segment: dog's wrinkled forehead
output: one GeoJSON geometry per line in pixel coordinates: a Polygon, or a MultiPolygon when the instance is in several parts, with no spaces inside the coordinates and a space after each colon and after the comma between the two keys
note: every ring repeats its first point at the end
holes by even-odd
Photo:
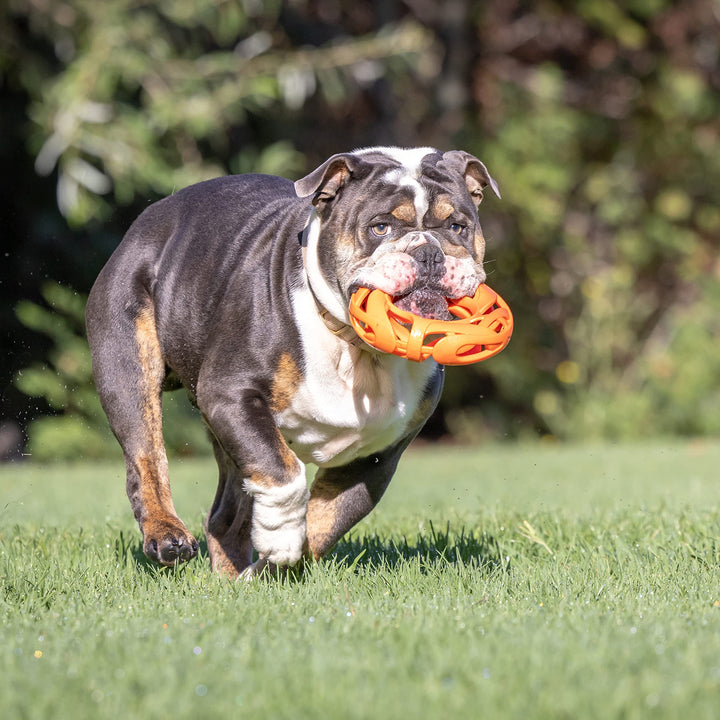
{"type": "Polygon", "coordinates": [[[353,155],[381,164],[383,163],[394,169],[395,172],[412,177],[417,177],[421,174],[423,161],[427,156],[432,155],[440,159],[441,155],[438,150],[429,147],[411,148],[387,147],[369,147],[353,151],[353,155]]]}
{"type": "Polygon", "coordinates": [[[402,188],[413,198],[414,212],[417,218],[422,218],[428,210],[428,194],[426,188],[420,181],[425,167],[434,159],[436,163],[442,156],[437,150],[427,147],[409,149],[388,147],[375,147],[356,150],[353,154],[373,163],[378,167],[376,178],[382,186],[402,188]]]}
{"type": "Polygon", "coordinates": [[[462,204],[468,203],[476,209],[482,198],[482,189],[489,185],[499,197],[497,185],[482,162],[465,151],[451,151],[443,153],[433,148],[425,147],[408,149],[392,147],[371,147],[333,156],[309,175],[295,182],[296,193],[301,197],[313,196],[313,205],[322,212],[336,205],[333,201],[341,194],[345,209],[375,206],[379,200],[397,192],[408,199],[407,208],[419,221],[423,218],[431,201],[449,195],[462,204]]]}

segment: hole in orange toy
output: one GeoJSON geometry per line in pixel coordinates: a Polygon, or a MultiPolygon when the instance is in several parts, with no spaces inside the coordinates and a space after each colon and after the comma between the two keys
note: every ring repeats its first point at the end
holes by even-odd
{"type": "Polygon", "coordinates": [[[474,296],[448,300],[448,308],[457,320],[438,320],[420,317],[395,306],[391,297],[382,291],[359,288],[352,296],[349,307],[351,323],[356,332],[366,343],[379,350],[419,362],[432,356],[437,362],[446,365],[464,365],[482,361],[499,353],[509,342],[513,328],[513,316],[507,304],[495,291],[483,284],[478,287],[474,296]]]}

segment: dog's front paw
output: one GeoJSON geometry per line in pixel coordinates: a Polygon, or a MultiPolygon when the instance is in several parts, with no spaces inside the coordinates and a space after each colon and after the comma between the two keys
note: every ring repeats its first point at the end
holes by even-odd
{"type": "Polygon", "coordinates": [[[303,556],[301,562],[293,566],[278,566],[260,557],[255,563],[249,565],[236,579],[247,582],[253,582],[258,579],[273,579],[288,578],[299,579],[305,571],[307,557],[303,556]]]}
{"type": "Polygon", "coordinates": [[[253,544],[260,558],[271,564],[279,566],[291,566],[296,564],[301,558],[306,535],[306,529],[304,519],[302,523],[292,523],[280,528],[268,528],[260,522],[253,522],[252,533],[253,544]]]}
{"type": "Polygon", "coordinates": [[[173,565],[176,561],[183,562],[189,560],[196,556],[198,551],[198,543],[179,520],[172,522],[170,520],[156,521],[147,520],[143,525],[143,551],[147,557],[162,565],[173,565]]]}
{"type": "Polygon", "coordinates": [[[309,495],[303,467],[302,472],[290,483],[278,486],[266,485],[245,481],[246,489],[254,496],[251,536],[253,545],[261,559],[277,566],[290,566],[296,564],[301,558],[306,538],[306,514],[309,495]]]}

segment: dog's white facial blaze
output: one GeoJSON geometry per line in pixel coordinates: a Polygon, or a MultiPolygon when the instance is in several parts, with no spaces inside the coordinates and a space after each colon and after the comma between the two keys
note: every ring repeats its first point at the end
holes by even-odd
{"type": "Polygon", "coordinates": [[[405,148],[390,146],[378,146],[359,149],[354,151],[353,154],[360,156],[371,154],[381,154],[391,158],[402,165],[403,165],[410,175],[415,177],[419,176],[421,163],[424,157],[438,152],[435,148],[429,147],[405,148]]]}
{"type": "Polygon", "coordinates": [[[400,163],[401,167],[395,168],[387,172],[383,179],[389,184],[393,184],[402,187],[408,187],[413,191],[416,213],[418,218],[423,218],[428,210],[428,199],[425,190],[419,181],[421,174],[421,162],[426,156],[437,153],[436,149],[430,147],[410,148],[388,147],[372,147],[354,151],[354,154],[361,156],[367,154],[382,154],[400,163]]]}
{"type": "Polygon", "coordinates": [[[388,184],[400,187],[409,188],[412,192],[416,215],[417,218],[423,218],[427,212],[429,207],[429,203],[425,189],[408,168],[403,167],[401,168],[395,168],[389,171],[383,176],[383,180],[388,184]]]}
{"type": "Polygon", "coordinates": [[[304,464],[298,460],[300,470],[290,483],[279,486],[271,486],[259,485],[248,478],[244,480],[244,488],[254,499],[252,517],[251,540],[261,559],[281,566],[292,565],[300,560],[306,536],[306,515],[309,496],[304,464]]]}

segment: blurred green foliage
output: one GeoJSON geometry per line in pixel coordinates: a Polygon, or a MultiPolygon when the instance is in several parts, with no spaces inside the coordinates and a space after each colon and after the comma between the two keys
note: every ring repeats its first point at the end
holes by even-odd
{"type": "MultiPolygon", "coordinates": [[[[18,373],[16,384],[28,397],[44,399],[57,414],[40,416],[31,422],[28,429],[29,441],[27,452],[34,460],[49,461],[98,458],[117,454],[117,444],[110,431],[94,387],[90,354],[84,331],[84,313],[86,297],[56,283],[46,283],[42,291],[44,304],[24,301],[18,304],[16,311],[21,323],[29,329],[47,336],[52,343],[46,362],[33,364],[18,373]]],[[[165,393],[163,400],[166,423],[164,431],[166,445],[169,455],[193,455],[209,451],[210,447],[197,413],[181,392],[165,393]]]]}
{"type": "MultiPolygon", "coordinates": [[[[30,122],[27,134],[36,170],[57,179],[57,203],[71,225],[92,233],[100,221],[119,235],[127,225],[113,225],[116,208],[142,209],[148,201],[203,178],[229,172],[262,171],[297,177],[334,152],[377,143],[464,148],[482,158],[501,185],[503,202],[488,198],[479,210],[486,236],[488,280],[509,302],[516,316],[516,334],[504,354],[486,363],[449,372],[446,392],[428,433],[474,441],[483,437],[631,438],[655,434],[717,434],[720,430],[720,213],[720,24],[714,0],[551,1],[544,3],[456,0],[435,4],[340,0],[278,2],[177,0],[152,5],[128,0],[45,0],[35,3],[10,0],[11,18],[0,53],[0,69],[27,94],[30,122]]],[[[91,405],[87,359],[79,356],[82,340],[65,329],[45,370],[25,370],[18,384],[29,394],[42,394],[63,416],[37,422],[30,433],[34,441],[43,426],[59,428],[73,415],[94,429],[104,424],[91,405]],[[66,391],[63,353],[72,353],[88,394],[66,391]]],[[[50,318],[24,303],[18,309],[25,325],[49,334],[50,318]]],[[[57,437],[82,435],[69,429],[57,437]]]]}
{"type": "Polygon", "coordinates": [[[52,409],[62,415],[40,417],[31,424],[28,453],[41,459],[69,459],[80,456],[97,457],[104,454],[111,439],[91,378],[92,374],[89,352],[82,333],[84,318],[84,299],[61,285],[49,284],[44,289],[45,307],[29,301],[21,301],[16,310],[19,320],[25,327],[47,336],[53,342],[46,363],[36,363],[19,372],[16,382],[19,388],[31,398],[44,398],[52,409]]]}
{"type": "Polygon", "coordinates": [[[234,153],[227,138],[253,115],[270,115],[279,102],[291,109],[299,108],[316,88],[338,101],[344,98],[347,80],[359,64],[396,57],[410,59],[428,46],[429,38],[418,25],[389,28],[375,36],[337,43],[321,48],[288,48],[274,36],[282,3],[235,2],[228,0],[169,0],[158,4],[121,0],[100,3],[89,0],[47,0],[41,3],[12,2],[37,31],[53,43],[60,69],[20,66],[23,83],[35,93],[29,112],[35,128],[31,141],[36,151],[35,169],[42,175],[57,171],[57,201],[69,223],[79,226],[99,217],[107,217],[116,203],[127,204],[138,196],[165,195],[192,183],[251,166],[255,172],[295,172],[303,168],[304,159],[290,143],[279,139],[249,153],[247,146],[234,153]]]}
{"type": "MultiPolygon", "coordinates": [[[[511,64],[506,56],[496,60],[505,70],[486,69],[487,97],[495,97],[492,143],[482,149],[490,168],[511,168],[511,177],[502,186],[511,210],[501,218],[502,237],[510,244],[509,260],[505,247],[498,248],[497,287],[514,287],[518,331],[511,352],[514,362],[498,362],[494,369],[503,396],[526,408],[529,400],[549,433],[561,438],[622,438],[661,434],[713,434],[720,429],[720,267],[720,217],[715,204],[720,183],[718,23],[708,2],[687,3],[681,7],[662,2],[619,4],[588,1],[578,4],[578,15],[559,17],[559,28],[538,28],[537,44],[565,41],[563,60],[511,64]]],[[[543,54],[539,47],[525,52],[543,54]]]]}

